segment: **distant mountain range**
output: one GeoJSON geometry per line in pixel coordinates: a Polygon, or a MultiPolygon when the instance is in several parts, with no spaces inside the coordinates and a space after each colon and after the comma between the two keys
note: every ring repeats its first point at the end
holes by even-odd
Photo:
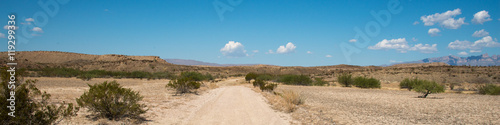
{"type": "Polygon", "coordinates": [[[406,62],[398,63],[396,64],[416,63],[422,63],[441,62],[446,63],[450,65],[457,66],[464,66],[462,65],[471,66],[500,66],[500,55],[494,55],[490,56],[486,53],[487,54],[484,54],[476,56],[463,57],[453,56],[454,55],[440,57],[430,58],[422,59],[424,60],[406,62]]]}
{"type": "Polygon", "coordinates": [[[173,64],[182,65],[199,66],[216,66],[220,67],[233,66],[247,66],[260,65],[258,64],[221,64],[205,62],[193,60],[179,59],[163,59],[166,61],[173,64]]]}

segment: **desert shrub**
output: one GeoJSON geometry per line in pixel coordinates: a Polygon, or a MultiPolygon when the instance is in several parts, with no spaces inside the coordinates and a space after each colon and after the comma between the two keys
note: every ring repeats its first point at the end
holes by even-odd
{"type": "Polygon", "coordinates": [[[259,80],[269,81],[273,79],[273,76],[268,74],[260,74],[254,79],[261,79],[259,80]]]}
{"type": "Polygon", "coordinates": [[[202,84],[195,80],[190,77],[183,77],[170,81],[166,86],[166,87],[175,89],[176,91],[176,95],[178,94],[189,93],[193,91],[191,90],[199,89],[201,85],[202,84]]]}
{"type": "Polygon", "coordinates": [[[342,74],[337,77],[337,81],[343,86],[345,87],[349,87],[353,84],[352,75],[350,74],[344,73],[342,74]]]}
{"type": "Polygon", "coordinates": [[[478,93],[480,94],[487,95],[485,94],[490,95],[500,95],[500,86],[498,86],[491,84],[485,84],[487,85],[480,86],[478,89],[478,93]]]}
{"type": "MultiPolygon", "coordinates": [[[[46,67],[48,68],[34,69],[30,69],[30,71],[35,71],[39,76],[50,77],[75,77],[79,78],[83,80],[87,80],[88,76],[92,76],[92,78],[107,78],[111,77],[118,78],[136,78],[161,79],[172,79],[177,77],[173,74],[168,72],[157,72],[153,73],[141,71],[126,72],[122,71],[114,71],[96,70],[84,71],[76,69],[68,68],[64,68],[52,67],[54,68],[46,67]]],[[[207,75],[206,76],[209,80],[211,76],[207,75]]]]}
{"type": "Polygon", "coordinates": [[[288,85],[307,85],[305,86],[311,85],[312,81],[311,78],[306,75],[283,75],[279,78],[278,82],[281,82],[288,85]]]}
{"type": "Polygon", "coordinates": [[[357,87],[364,88],[380,88],[380,86],[381,88],[380,81],[374,78],[369,78],[358,76],[360,77],[355,77],[353,81],[353,85],[357,87]]]}
{"type": "Polygon", "coordinates": [[[419,85],[421,84],[421,80],[416,79],[418,78],[412,79],[406,78],[402,81],[401,81],[399,86],[401,87],[399,88],[406,88],[410,91],[415,87],[413,86],[419,85]]]}
{"type": "Polygon", "coordinates": [[[261,91],[264,91],[273,92],[274,90],[277,86],[277,84],[269,83],[263,80],[259,79],[258,79],[254,81],[253,84],[254,87],[259,87],[261,91]]]}
{"type": "Polygon", "coordinates": [[[1,82],[2,86],[0,86],[0,105],[3,109],[0,112],[0,123],[5,124],[37,124],[43,125],[54,124],[58,122],[57,119],[61,120],[68,117],[75,116],[78,111],[79,107],[74,107],[72,103],[67,104],[63,102],[62,104],[58,106],[53,104],[49,104],[51,95],[45,92],[42,93],[39,89],[36,88],[35,84],[38,80],[27,80],[21,84],[22,74],[24,74],[24,70],[17,70],[15,76],[15,88],[9,88],[10,74],[5,67],[0,68],[1,82]],[[15,118],[9,115],[12,111],[13,109],[15,118]],[[15,96],[11,96],[11,91],[15,92],[15,96]],[[15,101],[8,101],[13,98],[15,98],[15,101]],[[10,105],[15,102],[14,106],[10,105]]]}
{"type": "Polygon", "coordinates": [[[323,86],[328,84],[329,83],[325,81],[321,78],[315,78],[314,82],[310,85],[317,86],[323,86]]]}
{"type": "Polygon", "coordinates": [[[89,84],[90,89],[78,98],[77,97],[76,101],[80,107],[85,107],[94,114],[103,117],[107,118],[111,120],[118,120],[125,117],[134,118],[140,118],[140,115],[147,111],[145,104],[138,104],[144,98],[137,92],[133,91],[129,88],[124,88],[120,86],[120,84],[115,81],[109,82],[105,81],[105,82],[92,85],[89,84]]]}
{"type": "Polygon", "coordinates": [[[258,74],[251,72],[249,73],[245,76],[245,80],[248,82],[250,82],[253,78],[255,80],[257,78],[258,74]]]}
{"type": "Polygon", "coordinates": [[[444,87],[441,85],[440,85],[433,81],[421,80],[420,79],[420,84],[415,85],[414,88],[415,91],[424,94],[424,95],[418,97],[423,98],[425,98],[429,95],[427,94],[438,93],[444,92],[444,87]]]}
{"type": "Polygon", "coordinates": [[[265,85],[265,81],[263,80],[257,79],[259,80],[255,80],[253,83],[254,88],[255,87],[259,87],[265,85]]]}

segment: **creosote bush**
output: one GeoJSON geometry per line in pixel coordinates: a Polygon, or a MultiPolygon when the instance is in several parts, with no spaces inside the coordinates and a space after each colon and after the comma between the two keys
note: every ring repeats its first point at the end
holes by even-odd
{"type": "Polygon", "coordinates": [[[2,110],[0,110],[0,123],[5,124],[12,124],[29,125],[33,124],[38,125],[44,125],[55,124],[66,118],[70,117],[75,116],[79,109],[78,107],[74,107],[72,103],[67,104],[64,102],[58,106],[53,104],[49,104],[51,95],[36,88],[35,84],[38,80],[27,80],[21,84],[22,74],[24,74],[24,70],[21,69],[16,71],[15,78],[15,86],[9,86],[10,74],[4,66],[0,70],[1,79],[0,94],[0,107],[2,107],[2,110]],[[11,92],[15,92],[15,96],[11,96],[11,92]],[[8,101],[8,99],[12,99],[15,98],[15,101],[8,101]],[[11,103],[15,103],[15,105],[11,107],[11,103]],[[11,113],[14,117],[8,114],[11,113]],[[13,114],[12,114],[12,110],[14,110],[13,114]],[[41,99],[34,99],[39,98],[41,99]]]}
{"type": "Polygon", "coordinates": [[[500,95],[500,86],[498,86],[491,84],[488,84],[481,86],[478,88],[478,92],[479,94],[488,95],[500,95]]]}
{"type": "Polygon", "coordinates": [[[258,74],[251,72],[249,73],[245,76],[245,80],[248,82],[249,82],[253,79],[254,81],[258,76],[258,74]]]}
{"type": "Polygon", "coordinates": [[[342,74],[337,77],[337,81],[343,86],[345,87],[349,87],[353,84],[352,75],[347,73],[344,73],[342,74]]]}
{"type": "Polygon", "coordinates": [[[381,88],[380,81],[374,78],[369,78],[358,76],[359,77],[355,77],[353,81],[353,85],[360,88],[381,88]]]}
{"type": "Polygon", "coordinates": [[[176,79],[169,82],[166,87],[172,88],[176,90],[176,95],[179,94],[188,93],[192,92],[191,90],[199,89],[201,85],[201,83],[191,79],[188,77],[184,77],[182,78],[176,79]]]}
{"type": "Polygon", "coordinates": [[[278,86],[277,84],[269,83],[263,80],[259,79],[258,79],[254,81],[253,84],[254,87],[259,87],[261,91],[273,92],[276,87],[278,86]]]}
{"type": "Polygon", "coordinates": [[[137,92],[133,91],[129,88],[124,88],[120,86],[120,84],[115,81],[109,82],[105,81],[105,82],[92,85],[89,84],[90,89],[78,98],[76,100],[79,106],[86,108],[94,114],[99,116],[107,118],[111,120],[118,120],[122,118],[127,117],[137,119],[142,118],[139,116],[147,111],[145,104],[138,104],[144,98],[137,92]]]}
{"type": "Polygon", "coordinates": [[[325,81],[321,78],[315,78],[314,82],[311,84],[314,86],[324,86],[328,84],[329,83],[325,81]]]}
{"type": "Polygon", "coordinates": [[[306,75],[293,75],[289,74],[291,75],[284,75],[280,76],[279,80],[278,81],[278,82],[282,82],[283,84],[290,85],[302,85],[307,86],[311,85],[312,81],[310,77],[306,75]]]}

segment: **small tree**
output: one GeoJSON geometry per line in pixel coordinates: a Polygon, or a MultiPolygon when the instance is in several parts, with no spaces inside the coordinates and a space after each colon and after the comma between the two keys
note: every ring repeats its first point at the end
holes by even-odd
{"type": "Polygon", "coordinates": [[[111,120],[118,120],[124,117],[136,118],[140,118],[140,115],[147,111],[145,104],[138,104],[144,98],[137,92],[133,91],[129,88],[124,88],[120,86],[120,84],[115,81],[109,82],[105,81],[105,82],[99,84],[91,85],[89,84],[90,89],[78,98],[76,100],[79,106],[86,108],[94,114],[107,118],[111,120]]]}
{"type": "Polygon", "coordinates": [[[249,73],[245,76],[245,80],[248,82],[250,82],[253,78],[254,80],[259,76],[255,73],[251,72],[249,73]]]}
{"type": "Polygon", "coordinates": [[[340,75],[339,74],[338,79],[337,77],[339,83],[345,87],[349,87],[353,84],[352,75],[350,74],[344,73],[340,75]]]}
{"type": "Polygon", "coordinates": [[[444,87],[441,85],[440,85],[433,81],[422,80],[419,85],[414,86],[414,90],[417,92],[423,93],[424,95],[418,97],[423,98],[425,98],[429,95],[427,94],[435,93],[439,93],[444,92],[444,87]]]}
{"type": "Polygon", "coordinates": [[[374,78],[367,78],[359,76],[359,77],[354,78],[353,83],[356,87],[365,88],[381,88],[380,81],[374,78]]]}
{"type": "Polygon", "coordinates": [[[498,86],[491,84],[485,84],[487,85],[483,85],[478,88],[479,91],[477,92],[480,94],[487,95],[485,94],[490,95],[500,95],[500,86],[498,86]]]}
{"type": "Polygon", "coordinates": [[[399,86],[401,87],[399,88],[407,88],[408,90],[409,91],[410,91],[416,86],[421,84],[421,80],[416,79],[418,78],[412,79],[406,78],[402,81],[401,81],[399,86]]]}

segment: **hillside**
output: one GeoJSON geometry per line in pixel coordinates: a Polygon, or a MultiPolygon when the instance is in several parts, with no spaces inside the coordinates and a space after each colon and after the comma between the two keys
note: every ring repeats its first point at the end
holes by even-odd
{"type": "Polygon", "coordinates": [[[260,65],[258,64],[222,64],[212,63],[200,61],[193,60],[181,59],[163,59],[166,61],[173,64],[180,65],[198,66],[216,66],[220,67],[235,66],[247,66],[260,65]]]}
{"type": "Polygon", "coordinates": [[[500,55],[494,55],[490,56],[487,54],[481,54],[483,55],[474,56],[464,57],[452,56],[454,55],[439,57],[431,58],[427,58],[422,60],[407,62],[400,63],[398,64],[413,63],[424,63],[441,62],[446,63],[450,65],[457,66],[464,66],[462,65],[469,66],[499,66],[500,64],[500,55]]]}

